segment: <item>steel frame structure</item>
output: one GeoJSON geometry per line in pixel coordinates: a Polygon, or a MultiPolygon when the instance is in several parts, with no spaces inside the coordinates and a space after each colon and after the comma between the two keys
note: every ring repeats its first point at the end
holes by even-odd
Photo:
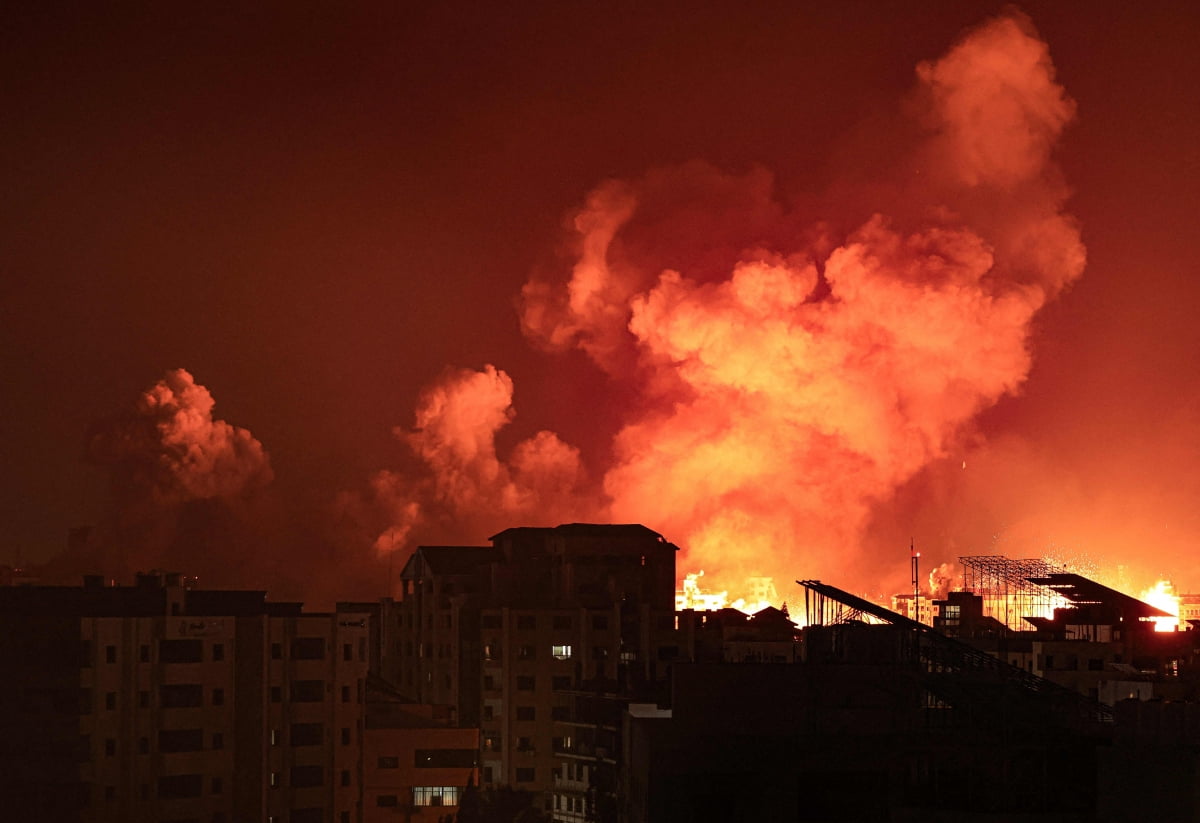
{"type": "Polygon", "coordinates": [[[1052,617],[1055,608],[1065,608],[1071,605],[1067,599],[1052,589],[1034,582],[1033,578],[1047,579],[1050,575],[1067,573],[1068,569],[1039,558],[1012,559],[996,555],[962,556],[958,558],[964,569],[963,588],[982,598],[984,614],[1002,623],[1011,631],[1028,630],[1023,620],[1027,617],[1052,617]]]}

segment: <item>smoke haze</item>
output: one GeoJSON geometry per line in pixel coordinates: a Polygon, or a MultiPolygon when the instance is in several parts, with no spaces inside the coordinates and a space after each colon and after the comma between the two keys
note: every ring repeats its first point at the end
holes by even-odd
{"type": "Polygon", "coordinates": [[[1197,22],[1189,6],[1027,1],[1030,17],[986,3],[705,4],[686,13],[657,3],[604,11],[536,0],[520,7],[452,4],[346,7],[320,14],[226,14],[213,10],[12,12],[1,31],[8,111],[0,136],[7,157],[0,346],[4,367],[5,565],[39,564],[61,550],[66,527],[92,523],[58,567],[120,575],[155,565],[288,597],[378,597],[416,543],[480,543],[502,528],[579,520],[642,521],[682,546],[679,574],[705,569],[704,585],[741,597],[745,576],[771,574],[782,598],[794,577],[819,577],[874,597],[909,589],[908,543],[915,538],[924,575],[963,554],[1074,557],[1139,589],[1163,577],[1183,592],[1200,590],[1200,440],[1200,278],[1190,240],[1200,169],[1200,117],[1186,79],[1200,75],[1197,22]]]}

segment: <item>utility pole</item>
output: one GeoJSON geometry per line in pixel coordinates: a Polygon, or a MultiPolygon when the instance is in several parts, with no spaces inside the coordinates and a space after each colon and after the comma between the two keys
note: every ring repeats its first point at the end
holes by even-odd
{"type": "Polygon", "coordinates": [[[911,580],[913,589],[913,619],[921,623],[920,614],[919,574],[918,570],[920,553],[915,551],[915,539],[910,537],[911,580]]]}

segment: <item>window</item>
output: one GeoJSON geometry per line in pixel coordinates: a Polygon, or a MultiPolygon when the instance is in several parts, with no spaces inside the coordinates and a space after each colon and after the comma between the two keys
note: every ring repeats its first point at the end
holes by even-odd
{"type": "Polygon", "coordinates": [[[91,688],[81,688],[78,693],[79,707],[80,713],[86,715],[92,713],[92,706],[93,694],[91,688]]]}
{"type": "Polygon", "coordinates": [[[350,745],[351,740],[349,728],[341,728],[341,745],[350,745]]]}
{"type": "Polygon", "coordinates": [[[165,776],[158,779],[158,797],[166,799],[185,798],[196,798],[202,796],[203,776],[199,774],[186,774],[182,775],[165,776]]]}
{"type": "Polygon", "coordinates": [[[494,771],[492,766],[485,766],[483,769],[483,783],[489,783],[493,782],[494,771]]]}
{"type": "Polygon", "coordinates": [[[279,730],[272,728],[269,734],[269,742],[271,746],[277,746],[279,743],[279,730]]]}
{"type": "Polygon", "coordinates": [[[197,663],[202,662],[202,653],[203,645],[201,639],[164,639],[160,641],[159,662],[172,664],[179,663],[197,663]]]}
{"type": "Polygon", "coordinates": [[[212,647],[212,660],[215,662],[219,662],[224,660],[224,647],[223,643],[214,643],[212,647]]]}
{"type": "Polygon", "coordinates": [[[107,645],[105,648],[105,653],[106,663],[112,664],[117,662],[117,647],[114,645],[107,645]]]}
{"type": "Polygon", "coordinates": [[[115,788],[114,786],[105,786],[105,800],[108,801],[114,800],[116,795],[115,788]]]}
{"type": "Polygon", "coordinates": [[[413,786],[413,806],[458,806],[459,792],[458,787],[423,787],[413,786]]]}
{"type": "Polygon", "coordinates": [[[341,701],[344,703],[349,703],[351,699],[350,694],[350,687],[344,684],[341,688],[341,701]]]}
{"type": "Polygon", "coordinates": [[[443,614],[443,628],[453,628],[453,618],[451,614],[443,614]]]}
{"type": "Polygon", "coordinates": [[[482,715],[484,720],[489,721],[494,719],[495,714],[493,705],[489,704],[485,704],[483,707],[483,711],[482,715]]]}
{"type": "Polygon", "coordinates": [[[595,615],[592,619],[592,628],[595,630],[606,630],[608,627],[608,619],[607,615],[595,615]]]}
{"type": "Polygon", "coordinates": [[[140,737],[138,741],[138,750],[139,754],[149,754],[149,739],[146,737],[140,737]]]}
{"type": "Polygon", "coordinates": [[[552,720],[559,721],[570,721],[569,708],[564,706],[553,706],[551,712],[552,720]]]}
{"type": "Polygon", "coordinates": [[[490,614],[486,614],[481,617],[481,627],[487,629],[499,629],[502,625],[502,621],[500,615],[490,614]]]}
{"type": "Polygon", "coordinates": [[[484,737],[483,748],[486,751],[500,751],[502,740],[500,734],[492,734],[484,737]]]}
{"type": "Polygon", "coordinates": [[[198,707],[202,705],[203,686],[197,684],[170,684],[160,686],[160,703],[162,708],[183,708],[198,707]]]}
{"type": "Polygon", "coordinates": [[[524,782],[526,783],[535,781],[535,769],[531,767],[527,767],[525,768],[516,768],[516,782],[524,782]]]}
{"type": "Polygon", "coordinates": [[[516,679],[516,689],[524,691],[534,691],[536,680],[534,676],[524,675],[519,675],[516,679]]]}
{"type": "Polygon", "coordinates": [[[473,749],[417,749],[414,753],[414,766],[418,768],[471,768],[476,764],[477,752],[473,749]]]}
{"type": "Polygon", "coordinates": [[[499,661],[501,658],[501,653],[500,644],[494,641],[484,645],[483,652],[484,659],[488,661],[499,661]]]}
{"type": "Polygon", "coordinates": [[[299,637],[292,640],[291,653],[291,658],[301,660],[320,660],[325,658],[325,639],[321,637],[299,637]]]}
{"type": "Polygon", "coordinates": [[[214,732],[211,739],[212,743],[211,748],[215,750],[223,749],[224,744],[222,732],[214,732]]]}
{"type": "Polygon", "coordinates": [[[571,688],[571,678],[568,676],[554,676],[552,679],[552,690],[567,690],[571,688]]]}
{"type": "Polygon", "coordinates": [[[341,786],[346,787],[351,786],[351,775],[349,770],[342,770],[340,780],[341,778],[341,786]]]}
{"type": "Polygon", "coordinates": [[[396,795],[378,795],[376,798],[376,805],[379,807],[394,807],[398,806],[398,799],[396,795]]]}
{"type": "Polygon", "coordinates": [[[115,756],[116,752],[116,740],[112,738],[107,738],[105,741],[105,756],[115,756]]]}
{"type": "Polygon", "coordinates": [[[620,661],[624,663],[635,662],[638,658],[637,650],[625,649],[620,652],[620,661]]]}
{"type": "Polygon", "coordinates": [[[295,723],[291,724],[289,736],[290,745],[294,747],[301,746],[320,745],[323,741],[323,724],[318,722],[310,722],[308,723],[295,723]]]}
{"type": "Polygon", "coordinates": [[[571,658],[572,648],[570,645],[552,645],[552,656],[558,660],[566,660],[571,658]]]}
{"type": "Polygon", "coordinates": [[[162,730],[158,731],[158,750],[162,753],[168,753],[200,751],[203,747],[203,729],[162,730]]]}
{"type": "Polygon", "coordinates": [[[290,696],[291,702],[320,702],[324,700],[325,692],[325,685],[323,680],[296,680],[291,682],[290,696]]]}
{"type": "Polygon", "coordinates": [[[362,662],[366,662],[367,658],[367,638],[360,638],[358,643],[359,661],[362,662]]]}
{"type": "Polygon", "coordinates": [[[139,662],[146,663],[150,662],[150,646],[147,644],[142,644],[139,648],[139,662]]]}
{"type": "Polygon", "coordinates": [[[105,706],[106,710],[116,710],[116,692],[107,692],[105,696],[105,706]]]}
{"type": "Polygon", "coordinates": [[[281,686],[270,686],[270,699],[272,703],[280,703],[282,698],[281,686]]]}
{"type": "Polygon", "coordinates": [[[517,751],[525,752],[533,750],[532,738],[525,736],[518,738],[517,745],[517,751]]]}
{"type": "Polygon", "coordinates": [[[570,616],[560,615],[553,616],[553,629],[561,629],[568,630],[572,628],[572,620],[570,616]]]}
{"type": "Polygon", "coordinates": [[[221,777],[213,777],[211,781],[211,794],[218,795],[223,793],[223,782],[221,777]]]}
{"type": "Polygon", "coordinates": [[[536,712],[535,707],[529,706],[519,706],[516,710],[516,719],[519,721],[534,721],[536,718],[536,712]]]}
{"type": "Polygon", "coordinates": [[[520,630],[532,630],[536,629],[536,615],[522,615],[517,618],[517,628],[520,630]]]}
{"type": "Polygon", "coordinates": [[[292,770],[292,781],[290,781],[290,785],[300,788],[310,788],[314,786],[323,786],[325,782],[325,769],[316,765],[293,765],[292,770]]]}
{"type": "Polygon", "coordinates": [[[140,690],[138,694],[138,700],[139,708],[149,708],[150,704],[150,692],[145,690],[140,690]]]}
{"type": "Polygon", "coordinates": [[[224,705],[224,689],[219,687],[212,690],[212,705],[216,706],[220,706],[224,705]]]}
{"type": "Polygon", "coordinates": [[[292,766],[290,774],[290,786],[295,787],[315,787],[323,785],[323,767],[318,765],[308,765],[306,766],[292,766]]]}
{"type": "Polygon", "coordinates": [[[339,823],[350,823],[350,813],[347,811],[343,811],[339,813],[339,823]]]}
{"type": "Polygon", "coordinates": [[[608,655],[608,651],[607,647],[601,646],[597,646],[593,648],[593,657],[597,659],[605,659],[608,655]]]}
{"type": "Polygon", "coordinates": [[[278,643],[271,643],[271,658],[277,660],[282,658],[282,644],[278,643]]]}
{"type": "Polygon", "coordinates": [[[275,788],[279,786],[279,773],[272,771],[269,776],[269,783],[270,787],[275,788]]]}
{"type": "Polygon", "coordinates": [[[399,758],[396,756],[379,756],[377,762],[377,767],[381,769],[399,769],[399,758]]]}
{"type": "Polygon", "coordinates": [[[325,810],[319,806],[314,808],[292,809],[289,815],[289,823],[324,823],[325,817],[325,810]]]}
{"type": "Polygon", "coordinates": [[[353,661],[353,646],[349,643],[345,643],[343,646],[343,661],[353,661]]]}
{"type": "Polygon", "coordinates": [[[521,646],[519,650],[519,657],[522,659],[534,659],[536,656],[535,646],[526,644],[521,646]]]}

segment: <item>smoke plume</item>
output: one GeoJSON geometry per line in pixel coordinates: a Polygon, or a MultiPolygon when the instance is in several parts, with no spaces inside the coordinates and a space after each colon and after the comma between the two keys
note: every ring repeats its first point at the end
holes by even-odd
{"type": "Polygon", "coordinates": [[[604,506],[580,506],[582,479],[578,452],[547,431],[519,445],[505,461],[496,456],[495,435],[511,418],[512,381],[496,368],[451,373],[420,397],[414,432],[399,434],[428,472],[419,482],[382,472],[373,483],[377,505],[394,513],[384,538],[406,541],[423,525],[490,514],[493,526],[567,521],[577,514],[648,524],[685,548],[680,571],[704,568],[720,588],[737,588],[747,575],[842,574],[857,561],[870,512],[922,469],[952,451],[981,411],[1019,390],[1031,367],[1030,325],[1037,312],[1081,274],[1086,257],[1077,226],[1063,210],[1067,192],[1052,158],[1055,144],[1074,114],[1074,104],[1056,80],[1047,49],[1024,18],[1013,12],[972,30],[942,58],[917,66],[914,102],[924,136],[906,156],[895,180],[881,181],[882,203],[865,209],[852,197],[820,207],[790,208],[767,170],[728,173],[699,162],[597,185],[570,222],[574,260],[562,274],[531,278],[520,294],[521,325],[531,342],[551,352],[583,351],[612,383],[634,388],[639,401],[627,411],[603,474],[604,506]]]}
{"type": "Polygon", "coordinates": [[[373,533],[376,553],[385,554],[410,547],[415,539],[479,540],[481,533],[502,528],[507,524],[554,525],[556,518],[569,517],[585,512],[584,477],[578,450],[546,430],[518,443],[504,461],[497,454],[495,437],[517,414],[512,405],[513,382],[506,373],[488,364],[481,370],[452,370],[421,393],[412,430],[397,428],[394,433],[419,463],[411,472],[380,471],[372,477],[368,491],[343,494],[337,504],[343,515],[373,533]]]}
{"type": "Polygon", "coordinates": [[[248,563],[264,561],[264,538],[255,524],[263,515],[259,495],[274,478],[269,458],[262,444],[248,431],[213,417],[214,400],[210,392],[186,370],[174,369],[139,395],[130,409],[94,424],[86,440],[86,459],[108,471],[111,491],[110,511],[105,521],[92,530],[86,540],[52,562],[46,574],[53,579],[92,571],[126,581],[135,571],[166,567],[215,582],[250,582],[254,575],[240,573],[248,563]]]}

